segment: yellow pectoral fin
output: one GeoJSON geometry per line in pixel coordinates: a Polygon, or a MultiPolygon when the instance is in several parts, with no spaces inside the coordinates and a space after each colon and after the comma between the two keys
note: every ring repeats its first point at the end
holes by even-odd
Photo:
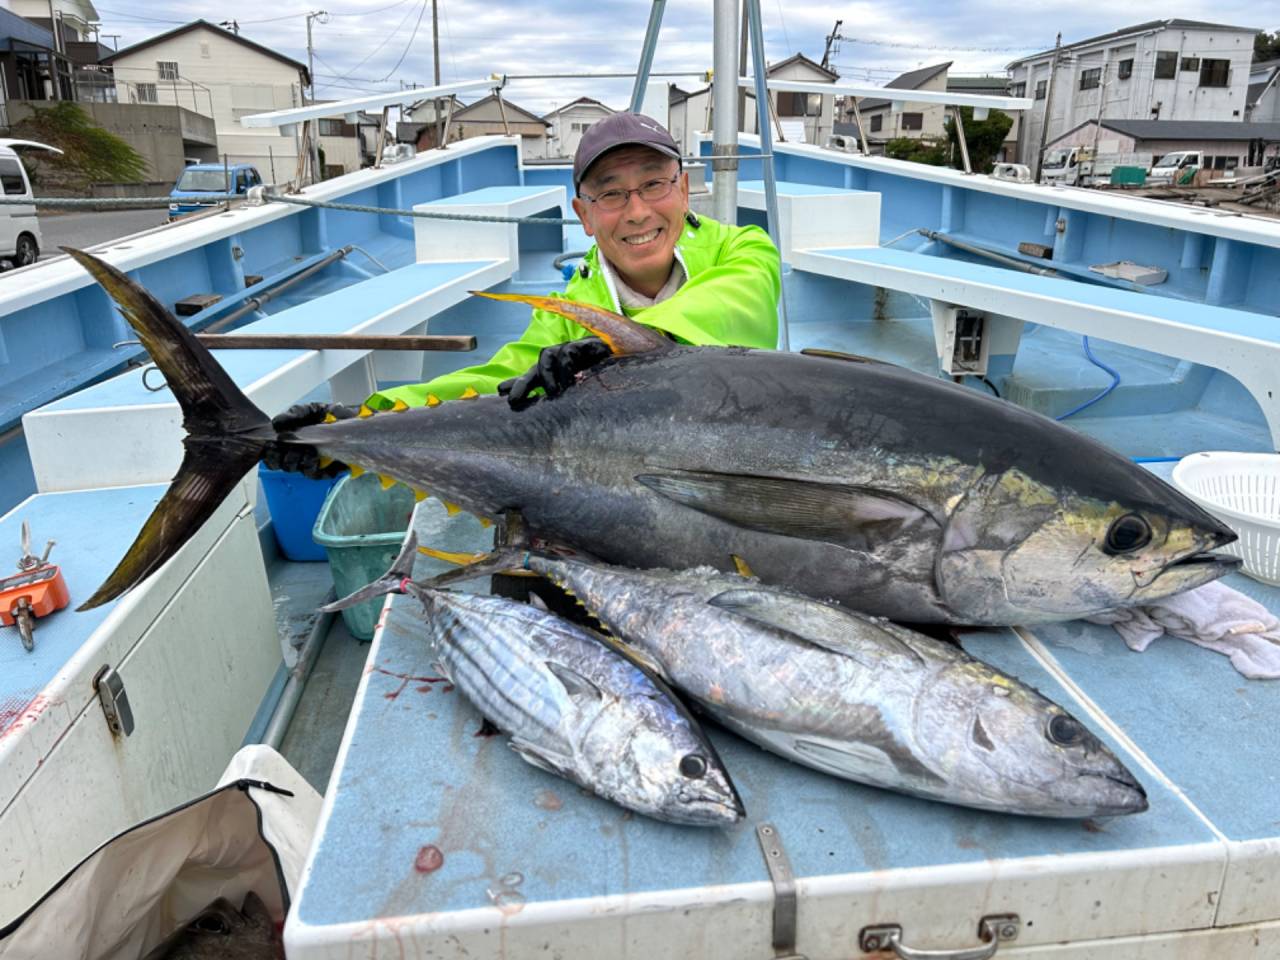
{"type": "Polygon", "coordinates": [[[655,329],[643,325],[627,317],[591,304],[551,297],[504,293],[500,294],[480,291],[470,291],[475,295],[503,301],[518,302],[565,317],[597,336],[607,344],[616,356],[665,351],[674,348],[674,344],[655,329]]]}
{"type": "Polygon", "coordinates": [[[455,552],[438,550],[425,546],[418,546],[418,552],[437,560],[459,566],[465,566],[476,563],[489,557],[487,553],[477,553],[455,552]]]}

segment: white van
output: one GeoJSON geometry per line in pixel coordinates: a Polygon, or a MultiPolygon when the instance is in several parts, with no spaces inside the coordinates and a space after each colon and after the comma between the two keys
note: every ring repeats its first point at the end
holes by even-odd
{"type": "MultiPolygon", "coordinates": [[[[16,267],[26,266],[36,262],[39,256],[42,239],[34,202],[22,204],[0,204],[0,259],[7,259],[16,267]]],[[[58,148],[31,141],[6,139],[0,139],[0,193],[6,200],[17,199],[33,200],[34,195],[29,180],[15,148],[30,148],[62,153],[58,148]]]]}

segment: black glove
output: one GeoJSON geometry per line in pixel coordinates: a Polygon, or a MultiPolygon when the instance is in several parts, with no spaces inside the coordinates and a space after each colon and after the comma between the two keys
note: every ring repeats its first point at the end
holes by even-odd
{"type": "Polygon", "coordinates": [[[598,336],[547,346],[541,351],[537,363],[521,376],[504,381],[497,386],[498,394],[506,397],[513,408],[527,403],[533,390],[542,388],[548,398],[555,397],[574,383],[578,373],[589,369],[612,355],[610,348],[598,336]]]}
{"type": "MultiPolygon", "coordinates": [[[[262,458],[268,469],[296,472],[313,479],[335,476],[347,467],[343,464],[335,462],[321,468],[318,451],[312,447],[274,442],[269,445],[262,458]]],[[[278,433],[285,433],[321,423],[331,414],[338,420],[354,418],[359,409],[340,404],[328,404],[313,402],[294,405],[272,419],[272,423],[278,433]]]]}

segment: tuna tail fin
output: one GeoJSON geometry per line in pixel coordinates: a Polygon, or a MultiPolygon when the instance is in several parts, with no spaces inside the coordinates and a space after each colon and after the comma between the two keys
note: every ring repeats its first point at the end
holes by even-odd
{"type": "Polygon", "coordinates": [[[205,346],[151,294],[115,267],[78,249],[61,248],[85,268],[112,297],[163,374],[182,411],[186,430],[184,459],[173,482],[112,574],[78,610],[87,610],[109,602],[145,579],[165,562],[195,533],[276,438],[270,419],[246,397],[205,346]]]}
{"type": "Polygon", "coordinates": [[[389,569],[375,581],[343,598],[320,608],[322,612],[337,612],[371,599],[391,593],[405,593],[406,583],[411,580],[414,556],[418,549],[416,533],[411,529],[408,533],[400,552],[389,569]]]}
{"type": "Polygon", "coordinates": [[[664,352],[674,348],[674,343],[657,330],[639,323],[627,317],[591,304],[554,297],[504,293],[500,294],[477,291],[469,291],[475,295],[497,300],[518,302],[562,316],[585,328],[605,342],[616,356],[646,353],[664,352]]]}

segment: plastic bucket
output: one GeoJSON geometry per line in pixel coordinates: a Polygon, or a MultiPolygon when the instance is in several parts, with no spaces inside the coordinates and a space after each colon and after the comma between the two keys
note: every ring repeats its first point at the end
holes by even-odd
{"type": "Polygon", "coordinates": [[[1280,586],[1280,454],[1225,452],[1201,452],[1184,457],[1174,468],[1172,478],[1173,484],[1240,535],[1236,542],[1223,548],[1222,552],[1241,557],[1244,573],[1269,585],[1280,586]]]}
{"type": "MultiPolygon", "coordinates": [[[[413,491],[400,484],[384,489],[375,474],[364,474],[357,478],[343,476],[325,499],[315,522],[313,538],[327,553],[337,597],[342,598],[374,581],[390,568],[403,542],[416,502],[413,491]]],[[[385,598],[375,598],[342,611],[348,631],[358,639],[371,639],[385,598]]]]}
{"type": "Polygon", "coordinates": [[[324,561],[326,557],[325,549],[313,541],[313,527],[326,499],[339,478],[309,479],[297,473],[272,470],[260,464],[259,475],[276,539],[282,555],[290,561],[324,561]]]}

